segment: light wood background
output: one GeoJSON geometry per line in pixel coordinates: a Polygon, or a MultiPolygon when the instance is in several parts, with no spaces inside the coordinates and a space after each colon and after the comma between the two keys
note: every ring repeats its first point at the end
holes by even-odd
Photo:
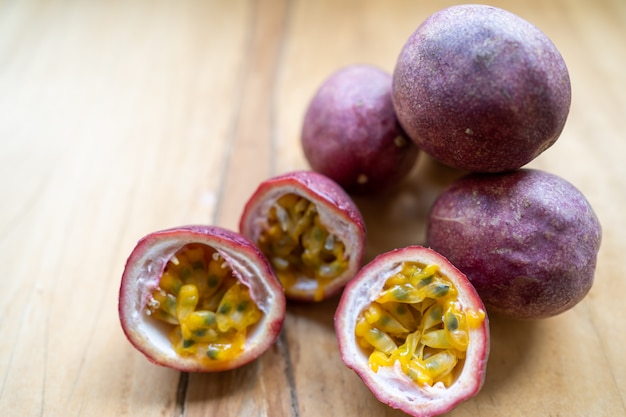
{"type": "MultiPolygon", "coordinates": [[[[456,1],[155,0],[0,0],[0,280],[0,414],[4,416],[402,416],[379,402],[339,359],[332,324],[337,298],[313,305],[289,305],[285,326],[276,345],[254,363],[235,371],[216,374],[184,374],[151,364],[124,339],[117,316],[117,294],[124,263],[138,239],[154,230],[190,223],[209,223],[235,229],[245,200],[264,177],[307,167],[299,145],[300,124],[308,101],[326,75],[346,64],[369,63],[390,71],[406,38],[429,14],[456,1]]],[[[626,416],[626,221],[626,3],[622,0],[531,0],[516,2],[490,1],[531,21],[551,37],[569,65],[574,97],[567,125],[558,143],[529,165],[559,174],[585,192],[605,228],[595,284],[585,301],[558,317],[536,322],[517,322],[492,316],[492,349],[485,386],[478,396],[454,410],[450,416],[626,416]]],[[[358,199],[368,226],[367,260],[382,251],[424,241],[425,217],[435,195],[455,174],[422,156],[410,178],[397,191],[378,199],[358,199]]]]}

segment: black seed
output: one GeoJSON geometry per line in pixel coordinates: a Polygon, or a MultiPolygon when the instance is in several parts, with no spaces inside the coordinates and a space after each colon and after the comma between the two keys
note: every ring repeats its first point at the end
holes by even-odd
{"type": "Polygon", "coordinates": [[[207,314],[204,321],[204,325],[208,326],[214,324],[215,322],[215,315],[213,314],[207,314]]]}
{"type": "Polygon", "coordinates": [[[205,268],[204,262],[200,260],[201,261],[196,261],[192,263],[192,268],[195,270],[201,270],[205,268]]]}
{"type": "Polygon", "coordinates": [[[218,286],[219,282],[219,279],[217,275],[210,275],[208,278],[208,285],[210,288],[214,288],[218,286]]]}
{"type": "Polygon", "coordinates": [[[401,287],[397,286],[393,288],[392,293],[395,299],[398,300],[406,300],[408,297],[408,291],[401,287]]]}
{"type": "Polygon", "coordinates": [[[195,341],[186,339],[186,340],[183,341],[183,348],[189,348],[195,344],[195,341]]]}
{"type": "Polygon", "coordinates": [[[217,359],[217,357],[219,353],[219,349],[218,349],[214,347],[211,347],[207,350],[206,355],[211,359],[217,359]]]}
{"type": "Polygon", "coordinates": [[[237,306],[236,308],[238,312],[243,312],[247,310],[249,305],[249,302],[247,301],[241,301],[237,306]]]}
{"type": "Polygon", "coordinates": [[[176,299],[173,297],[167,297],[163,303],[161,309],[168,313],[176,310],[176,299]]]}
{"type": "Polygon", "coordinates": [[[431,318],[438,320],[441,320],[442,312],[442,306],[440,305],[435,305],[435,306],[431,308],[430,313],[431,318]]]}
{"type": "Polygon", "coordinates": [[[430,276],[423,278],[418,282],[419,287],[421,287],[425,286],[429,284],[433,281],[433,275],[430,275],[430,276]]]}
{"type": "Polygon", "coordinates": [[[180,275],[183,280],[185,280],[191,276],[191,271],[186,267],[182,267],[180,271],[180,275]]]}
{"type": "Polygon", "coordinates": [[[313,231],[313,237],[316,241],[320,241],[325,240],[326,237],[324,231],[320,228],[314,228],[313,231]]]}
{"type": "Polygon", "coordinates": [[[436,297],[440,297],[445,296],[448,292],[450,288],[450,286],[445,284],[442,284],[438,285],[434,288],[433,293],[435,296],[436,297]]]}
{"type": "Polygon", "coordinates": [[[229,313],[231,309],[231,305],[229,303],[225,303],[219,306],[218,313],[221,314],[227,314],[229,313]]]}
{"type": "Polygon", "coordinates": [[[453,331],[458,329],[459,323],[457,317],[453,314],[448,314],[446,318],[446,326],[449,331],[453,331]]]}

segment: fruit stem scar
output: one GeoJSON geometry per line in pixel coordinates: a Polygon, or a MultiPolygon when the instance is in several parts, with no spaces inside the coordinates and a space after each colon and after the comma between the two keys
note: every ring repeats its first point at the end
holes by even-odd
{"type": "Polygon", "coordinates": [[[394,138],[394,143],[397,147],[401,148],[407,145],[408,143],[406,138],[400,135],[394,138]]]}

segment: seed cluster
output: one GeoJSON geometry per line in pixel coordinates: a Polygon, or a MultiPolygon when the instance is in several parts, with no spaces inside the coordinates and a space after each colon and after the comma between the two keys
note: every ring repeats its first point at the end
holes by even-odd
{"type": "Polygon", "coordinates": [[[438,271],[438,265],[422,265],[411,262],[404,262],[396,273],[388,278],[379,296],[360,316],[357,322],[355,332],[358,343],[369,355],[369,365],[377,373],[379,366],[392,366],[398,361],[404,373],[421,386],[442,383],[447,387],[453,383],[456,375],[455,370],[462,366],[469,342],[469,330],[478,327],[483,322],[485,315],[484,311],[467,311],[457,301],[458,292],[452,283],[438,271]]]}
{"type": "Polygon", "coordinates": [[[314,296],[315,301],[323,298],[325,285],[340,275],[347,269],[349,260],[344,244],[322,224],[315,204],[303,197],[292,193],[288,193],[280,197],[274,204],[270,210],[266,229],[262,232],[257,243],[260,249],[269,259],[287,294],[300,279],[317,279],[317,290],[314,296]]]}
{"type": "Polygon", "coordinates": [[[262,313],[250,296],[248,288],[238,281],[225,261],[214,249],[202,244],[189,244],[180,249],[168,262],[158,286],[147,303],[146,314],[173,326],[169,334],[169,338],[176,352],[184,356],[195,355],[201,360],[229,360],[242,353],[248,328],[260,320],[262,313]]]}

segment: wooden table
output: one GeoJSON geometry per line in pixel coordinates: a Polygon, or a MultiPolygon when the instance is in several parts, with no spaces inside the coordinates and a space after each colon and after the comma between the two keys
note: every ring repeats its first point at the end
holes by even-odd
{"type": "MultiPolygon", "coordinates": [[[[213,224],[235,229],[243,205],[260,180],[278,173],[307,168],[298,137],[307,102],[324,78],[343,65],[366,62],[390,71],[406,38],[431,12],[459,2],[377,1],[202,0],[192,1],[24,1],[0,1],[0,258],[3,265],[0,330],[0,413],[4,416],[402,416],[379,402],[339,358],[332,323],[337,297],[318,304],[290,304],[284,328],[276,344],[257,361],[238,370],[216,374],[185,374],[153,365],[130,346],[121,331],[117,314],[117,296],[124,263],[139,237],[155,230],[190,223],[213,224]]],[[[516,2],[492,1],[534,23],[551,37],[569,65],[574,99],[561,140],[529,165],[559,174],[582,190],[595,208],[605,230],[594,287],[584,301],[563,315],[541,321],[517,322],[497,317],[491,318],[492,346],[486,382],[481,393],[449,414],[455,416],[626,416],[626,321],[623,300],[626,289],[626,70],[626,1],[534,0],[516,2]]],[[[395,247],[424,242],[425,217],[433,198],[451,176],[423,156],[409,179],[394,193],[378,200],[357,199],[368,225],[367,259],[395,247]]]]}

